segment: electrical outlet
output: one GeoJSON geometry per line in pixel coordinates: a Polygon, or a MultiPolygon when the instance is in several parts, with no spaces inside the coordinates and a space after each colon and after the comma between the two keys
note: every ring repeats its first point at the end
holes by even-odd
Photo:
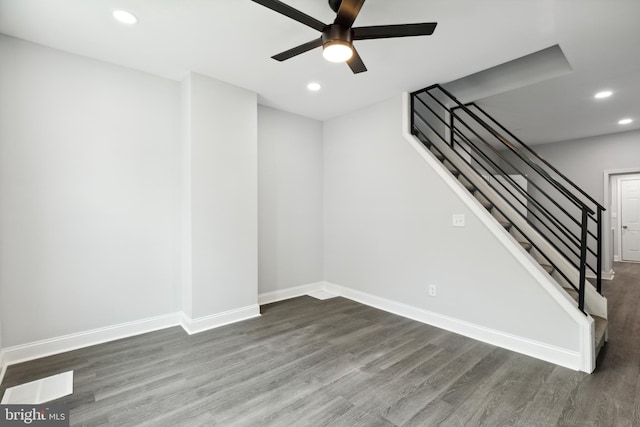
{"type": "Polygon", "coordinates": [[[452,218],[452,225],[455,227],[464,227],[465,225],[465,215],[463,214],[454,214],[452,218]]]}
{"type": "Polygon", "coordinates": [[[428,288],[429,295],[433,297],[437,296],[436,295],[436,285],[434,284],[430,284],[428,288]]]}

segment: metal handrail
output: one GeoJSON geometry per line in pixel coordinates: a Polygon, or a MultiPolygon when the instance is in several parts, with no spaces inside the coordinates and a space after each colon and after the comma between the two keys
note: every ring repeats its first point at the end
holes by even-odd
{"type": "MultiPolygon", "coordinates": [[[[499,181],[498,181],[503,188],[523,206],[527,208],[529,213],[544,226],[555,237],[575,256],[579,258],[580,241],[571,240],[572,234],[567,234],[566,227],[564,229],[555,224],[557,229],[575,245],[575,249],[566,243],[564,239],[560,236],[544,221],[532,210],[515,196],[511,190],[506,185],[499,181]]],[[[518,192],[526,194],[527,201],[532,198],[519,186],[513,180],[509,178],[509,183],[515,188],[519,190],[518,192]]],[[[543,232],[536,226],[523,214],[518,210],[516,211],[527,221],[531,227],[533,227],[539,233],[543,234],[543,232]]],[[[490,172],[484,165],[480,164],[483,170],[489,173],[490,172]]],[[[471,154],[468,150],[463,147],[460,148],[467,154],[471,154]]],[[[553,242],[549,242],[560,252],[562,252],[553,242]]],[[[592,250],[592,255],[596,255],[592,250]]],[[[538,202],[533,199],[534,203],[538,202]]],[[[546,213],[542,212],[546,217],[546,213]]],[[[470,167],[474,168],[471,164],[470,167]]]]}
{"type": "MultiPolygon", "coordinates": [[[[580,288],[572,283],[565,273],[559,268],[539,246],[528,237],[526,231],[524,230],[516,224],[512,223],[511,225],[531,243],[532,247],[536,249],[541,255],[567,282],[571,286],[577,291],[580,292],[580,288]]],[[[456,167],[457,171],[466,179],[471,182],[469,176],[456,167]]],[[[499,207],[494,205],[494,207],[499,213],[505,217],[508,215],[499,207]]],[[[489,200],[488,195],[481,189],[478,188],[475,190],[480,192],[482,196],[489,200]]],[[[458,157],[461,160],[471,167],[471,165],[464,159],[454,149],[454,152],[458,157]]],[[[517,209],[509,200],[504,201],[513,209],[517,209]]],[[[496,188],[491,183],[487,183],[490,188],[497,192],[496,188]]],[[[580,310],[584,312],[584,300],[582,305],[578,304],[580,310]]],[[[444,152],[434,145],[435,149],[444,156],[444,152]]]]}
{"type": "MultiPolygon", "coordinates": [[[[581,212],[578,217],[570,213],[534,181],[525,177],[537,194],[541,194],[553,204],[555,215],[551,212],[530,194],[519,186],[510,178],[506,180],[525,201],[520,200],[505,183],[499,182],[504,190],[497,188],[485,178],[483,178],[488,186],[502,196],[505,202],[527,221],[530,227],[540,234],[545,235],[535,224],[543,225],[566,249],[562,250],[551,240],[546,241],[567,260],[579,273],[579,282],[576,286],[558,266],[512,221],[511,223],[529,242],[579,294],[578,307],[584,312],[585,285],[586,269],[593,270],[597,278],[597,291],[601,293],[602,267],[602,212],[606,209],[589,195],[513,134],[475,103],[463,105],[450,93],[439,85],[434,85],[411,93],[411,122],[412,132],[428,141],[429,137],[419,129],[415,120],[416,116],[435,135],[446,145],[451,145],[452,152],[475,172],[482,176],[476,167],[492,175],[498,170],[506,176],[506,171],[491,158],[497,156],[500,164],[504,164],[522,174],[521,170],[469,125],[468,120],[481,129],[510,151],[521,161],[538,175],[549,185],[548,191],[553,191],[566,200],[581,212]],[[433,127],[416,108],[415,99],[442,123],[433,127]],[[520,212],[503,194],[508,194],[528,209],[528,214],[520,212]],[[566,220],[580,228],[580,237],[567,227],[566,220]],[[475,167],[472,161],[462,157],[461,153],[455,148],[456,141],[463,152],[471,159],[475,159],[475,167]],[[432,107],[422,97],[424,93],[439,106],[432,107]],[[579,253],[572,248],[557,232],[566,238],[579,249],[579,253]],[[595,256],[596,262],[595,270],[591,264],[589,253],[595,256]],[[454,111],[460,109],[468,116],[466,120],[454,111]],[[593,221],[596,227],[595,234],[590,229],[589,220],[593,221]],[[481,149],[474,143],[476,139],[488,148],[481,149]],[[596,247],[595,251],[590,247],[589,240],[595,241],[596,247]],[[578,265],[571,258],[568,253],[579,259],[578,265]],[[440,99],[433,94],[436,89],[441,93],[440,99]],[[462,124],[467,130],[463,131],[456,123],[462,124]],[[443,117],[432,108],[442,110],[443,117]],[[560,220],[555,216],[559,214],[566,219],[560,220]],[[467,137],[464,132],[470,132],[471,138],[467,137]],[[487,123],[480,115],[492,122],[487,123]],[[489,154],[485,153],[487,149],[491,150],[489,154]],[[518,148],[523,147],[525,152],[518,148]]],[[[503,211],[494,205],[499,212],[507,218],[503,211]]],[[[454,165],[460,174],[467,176],[454,165]]],[[[433,146],[444,155],[436,145],[433,146]]]]}
{"type": "MultiPolygon", "coordinates": [[[[525,177],[530,184],[538,190],[550,201],[563,213],[576,225],[581,226],[580,221],[576,219],[565,209],[559,205],[559,203],[550,196],[533,181],[526,177],[525,177]]],[[[459,121],[482,142],[486,145],[499,157],[508,165],[512,167],[515,170],[519,170],[513,163],[503,156],[501,152],[493,147],[472,129],[471,129],[467,123],[462,120],[459,121]]],[[[458,134],[464,137],[466,143],[472,144],[470,140],[458,132],[458,134]]],[[[548,182],[546,174],[540,174],[536,169],[536,172],[548,182]]],[[[586,232],[596,239],[596,235],[589,231],[586,232]]],[[[461,118],[452,112],[452,118],[461,118]]],[[[587,205],[576,206],[581,209],[587,205]]],[[[580,239],[576,236],[573,236],[578,240],[580,239]]],[[[588,208],[587,208],[589,212],[593,212],[588,208]]],[[[588,218],[593,218],[590,214],[588,218]]],[[[549,212],[545,208],[545,212],[549,212]]]]}
{"type": "MultiPolygon", "coordinates": [[[[602,293],[602,275],[601,271],[602,265],[602,214],[606,209],[592,197],[581,188],[552,165],[545,159],[527,145],[483,109],[474,102],[467,105],[474,107],[490,120],[525,149],[544,164],[548,168],[555,173],[596,207],[596,219],[591,214],[587,217],[595,222],[597,229],[595,238],[597,247],[596,250],[596,261],[597,265],[596,270],[596,287],[598,292],[602,293]]],[[[587,244],[588,251],[593,252],[587,244]]]]}
{"type": "Polygon", "coordinates": [[[538,170],[538,166],[529,159],[522,156],[508,140],[476,115],[463,104],[458,101],[450,92],[438,85],[434,85],[429,88],[417,91],[411,94],[416,96],[420,93],[428,93],[429,90],[436,88],[446,95],[462,109],[468,114],[479,124],[505,146],[529,165],[533,169],[537,171],[552,185],[559,191],[565,194],[577,207],[586,208],[589,213],[596,213],[592,209],[570,192],[552,177],[543,171],[542,172],[538,170]]]}
{"type": "MultiPolygon", "coordinates": [[[[571,253],[577,257],[580,257],[580,254],[573,251],[559,236],[543,222],[540,222],[545,225],[550,232],[571,251],[571,253]]],[[[427,121],[420,113],[416,112],[418,117],[432,132],[436,133],[436,131],[427,121]]],[[[573,260],[565,256],[566,260],[575,268],[579,270],[580,266],[576,264],[573,260]]],[[[556,250],[561,253],[563,252],[552,240],[547,242],[556,250]]],[[[531,227],[536,231],[541,234],[543,234],[541,230],[533,224],[529,222],[527,218],[525,218],[531,227]]],[[[491,183],[488,182],[486,183],[500,195],[500,191],[496,188],[491,183]]],[[[505,200],[512,208],[518,212],[518,210],[509,200],[505,200]]],[[[509,192],[513,196],[514,196],[506,187],[502,182],[498,183],[509,192]]],[[[465,160],[461,159],[464,161],[473,169],[475,168],[465,160]]],[[[460,158],[460,154],[454,150],[455,154],[460,158]]],[[[471,154],[463,148],[462,149],[469,154],[471,154]]],[[[590,267],[591,271],[593,269],[590,267]]],[[[579,248],[579,245],[576,246],[579,248]]]]}
{"type": "Polygon", "coordinates": [[[499,127],[539,160],[543,162],[545,166],[546,166],[559,176],[598,208],[604,211],[606,209],[581,188],[563,174],[546,160],[528,146],[485,111],[475,103],[471,103],[469,104],[477,109],[499,127]]]}
{"type": "MultiPolygon", "coordinates": [[[[580,247],[580,237],[573,234],[566,225],[554,218],[552,214],[534,198],[517,185],[511,180],[516,189],[527,201],[532,203],[535,208],[539,210],[544,217],[578,248],[580,247]]],[[[468,138],[457,129],[451,129],[450,125],[444,120],[421,98],[417,97],[418,101],[449,130],[452,142],[455,138],[457,134],[460,137],[480,155],[485,160],[489,162],[496,168],[505,174],[505,171],[493,161],[468,138]]],[[[563,213],[577,226],[581,226],[580,222],[574,218],[551,197],[533,181],[530,181],[527,177],[527,181],[543,195],[557,208],[563,213]]],[[[517,170],[516,166],[502,155],[499,151],[494,148],[477,133],[466,124],[467,123],[461,122],[471,133],[492,150],[494,154],[501,158],[508,165],[517,170]]],[[[428,94],[431,98],[443,108],[447,107],[430,94],[428,94]]],[[[541,222],[555,235],[546,222],[542,221],[541,222]]],[[[423,120],[431,129],[434,132],[438,132],[434,128],[423,120]]],[[[563,240],[556,235],[565,246],[569,247],[563,240]]],[[[596,256],[598,255],[589,248],[589,252],[596,256]]],[[[534,216],[540,220],[532,210],[531,212],[534,216]]],[[[591,236],[595,238],[594,234],[588,231],[591,236]]],[[[572,251],[574,255],[579,256],[577,253],[572,251]]],[[[455,113],[451,113],[452,117],[455,117],[455,113]]],[[[513,197],[514,195],[509,191],[513,197]]]]}

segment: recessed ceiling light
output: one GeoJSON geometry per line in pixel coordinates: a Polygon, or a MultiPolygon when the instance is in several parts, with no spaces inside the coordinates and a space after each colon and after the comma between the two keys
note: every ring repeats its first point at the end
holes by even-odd
{"type": "Polygon", "coordinates": [[[631,123],[634,121],[630,118],[624,118],[626,119],[622,119],[617,123],[621,125],[626,125],[631,123]]]}
{"type": "Polygon", "coordinates": [[[307,85],[307,89],[315,92],[320,90],[321,89],[321,85],[319,83],[315,82],[312,82],[307,85]]]}
{"type": "Polygon", "coordinates": [[[123,10],[115,10],[112,14],[115,19],[120,22],[124,24],[131,25],[137,24],[139,21],[137,17],[131,13],[123,10]]]}
{"type": "Polygon", "coordinates": [[[603,91],[596,93],[594,97],[597,99],[601,99],[606,98],[611,96],[613,92],[608,90],[607,91],[603,91]]]}

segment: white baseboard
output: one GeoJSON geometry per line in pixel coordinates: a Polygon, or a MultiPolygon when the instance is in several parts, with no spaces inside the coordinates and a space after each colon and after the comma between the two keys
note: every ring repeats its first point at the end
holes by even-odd
{"type": "Polygon", "coordinates": [[[324,282],[318,282],[316,283],[308,284],[270,292],[259,294],[258,299],[259,304],[262,305],[280,301],[302,296],[312,292],[323,290],[324,286],[324,282]]]}
{"type": "Polygon", "coordinates": [[[185,313],[180,313],[180,324],[187,333],[191,335],[215,328],[260,316],[260,310],[259,305],[257,304],[244,307],[193,319],[189,318],[185,313]]]}
{"type": "Polygon", "coordinates": [[[142,334],[179,325],[178,312],[159,316],[81,332],[6,348],[3,351],[3,366],[10,365],[65,352],[85,347],[142,334]]]}
{"type": "Polygon", "coordinates": [[[6,348],[0,351],[0,385],[2,382],[7,366],[107,342],[130,337],[170,327],[180,326],[190,335],[217,327],[260,316],[259,307],[257,304],[199,318],[191,319],[182,312],[172,313],[164,315],[81,332],[6,348]]]}
{"type": "Polygon", "coordinates": [[[443,329],[503,348],[543,360],[575,370],[584,370],[580,353],[533,340],[517,336],[464,321],[387,299],[339,285],[327,282],[319,282],[313,284],[295,287],[260,295],[259,300],[260,304],[264,304],[302,296],[314,291],[321,290],[382,310],[443,329]]]}
{"type": "Polygon", "coordinates": [[[443,329],[480,341],[546,361],[575,370],[582,370],[582,359],[580,353],[533,340],[517,336],[429,311],[331,283],[325,282],[325,290],[351,300],[385,311],[443,329]]]}
{"type": "MultiPolygon", "coordinates": [[[[359,291],[327,282],[320,282],[259,295],[260,305],[300,296],[319,290],[323,290],[363,304],[491,344],[576,370],[581,370],[580,353],[491,329],[359,291]]],[[[0,384],[7,366],[80,348],[180,325],[190,335],[218,327],[260,316],[259,304],[202,317],[191,320],[184,312],[174,313],[68,335],[7,348],[0,350],[0,384]]]]}
{"type": "MultiPolygon", "coordinates": [[[[614,279],[615,274],[614,270],[610,270],[609,272],[602,271],[602,279],[605,280],[609,280],[609,281],[614,279]]],[[[590,271],[586,271],[586,277],[591,279],[595,279],[596,277],[595,273],[594,273],[590,271]]]]}

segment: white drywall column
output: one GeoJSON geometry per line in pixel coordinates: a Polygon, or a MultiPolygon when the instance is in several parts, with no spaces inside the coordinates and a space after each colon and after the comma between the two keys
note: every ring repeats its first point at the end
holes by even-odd
{"type": "Polygon", "coordinates": [[[182,84],[184,130],[183,128],[183,210],[183,279],[181,296],[183,311],[190,320],[196,322],[200,319],[216,317],[220,320],[193,329],[211,327],[259,314],[257,302],[258,249],[257,212],[257,94],[192,72],[182,84]],[[224,318],[230,312],[241,312],[240,318],[224,318]]]}

